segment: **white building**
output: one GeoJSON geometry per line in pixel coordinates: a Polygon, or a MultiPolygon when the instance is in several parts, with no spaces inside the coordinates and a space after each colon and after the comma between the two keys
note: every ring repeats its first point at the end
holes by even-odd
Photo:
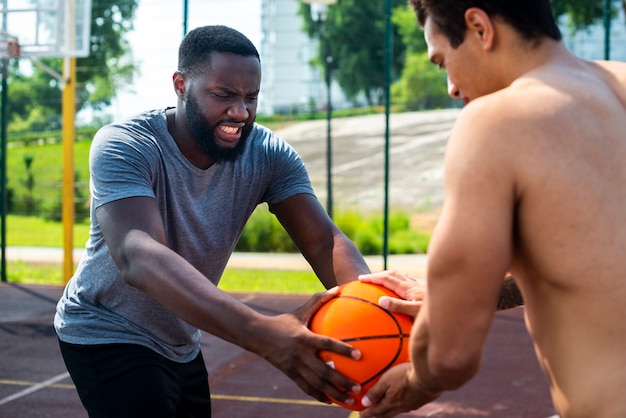
{"type": "MultiPolygon", "coordinates": [[[[298,14],[299,0],[261,0],[261,43],[260,50],[262,69],[261,97],[259,101],[259,113],[269,115],[277,113],[307,112],[314,108],[324,108],[326,104],[326,88],[322,72],[309,64],[317,55],[317,42],[308,38],[303,28],[303,18],[298,14]]],[[[340,88],[334,82],[331,93],[334,108],[345,100],[340,88]]]]}

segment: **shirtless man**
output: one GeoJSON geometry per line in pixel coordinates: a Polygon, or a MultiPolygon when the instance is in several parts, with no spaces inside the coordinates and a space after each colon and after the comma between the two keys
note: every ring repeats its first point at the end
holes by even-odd
{"type": "MultiPolygon", "coordinates": [[[[562,418],[626,418],[626,367],[623,362],[626,355],[626,228],[626,63],[585,61],[572,55],[564,46],[547,0],[410,0],[424,31],[431,61],[447,71],[450,95],[466,103],[449,140],[445,164],[445,204],[430,245],[426,298],[418,313],[411,339],[412,362],[392,369],[366,395],[362,417],[386,418],[423,406],[447,390],[457,389],[473,377],[480,367],[483,346],[490,327],[503,276],[508,270],[515,278],[524,298],[527,327],[534,341],[538,360],[548,379],[555,408],[562,418]]],[[[362,279],[407,287],[402,275],[385,271],[362,279]]]]}

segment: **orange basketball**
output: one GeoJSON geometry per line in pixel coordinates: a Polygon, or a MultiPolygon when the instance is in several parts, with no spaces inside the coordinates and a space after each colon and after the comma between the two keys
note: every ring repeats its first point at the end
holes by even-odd
{"type": "Polygon", "coordinates": [[[329,365],[362,386],[360,395],[350,394],[357,401],[351,407],[334,399],[333,402],[347,409],[362,410],[361,399],[386,370],[397,364],[409,361],[408,345],[413,319],[406,315],[391,312],[378,305],[378,301],[381,296],[399,297],[394,293],[383,286],[357,281],[340,286],[339,295],[325,303],[312,317],[309,327],[314,332],[341,340],[360,350],[362,355],[360,360],[354,360],[332,352],[320,351],[317,355],[329,365]]]}

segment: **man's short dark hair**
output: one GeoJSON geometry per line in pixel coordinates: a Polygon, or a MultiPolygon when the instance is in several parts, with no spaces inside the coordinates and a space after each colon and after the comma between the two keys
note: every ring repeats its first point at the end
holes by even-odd
{"type": "Polygon", "coordinates": [[[200,74],[210,68],[211,60],[211,54],[214,52],[231,53],[243,56],[253,56],[260,60],[259,54],[256,48],[250,40],[240,32],[227,26],[217,25],[210,25],[196,28],[188,33],[183,40],[179,48],[178,63],[178,70],[184,74],[200,74]]]}
{"type": "Polygon", "coordinates": [[[562,36],[554,17],[551,6],[550,0],[409,0],[416,13],[419,24],[423,27],[428,17],[440,31],[448,38],[452,47],[456,48],[463,43],[467,27],[465,23],[465,10],[474,7],[484,10],[491,18],[499,18],[516,29],[524,38],[530,41],[539,41],[542,37],[546,36],[556,40],[561,40],[562,36]]]}

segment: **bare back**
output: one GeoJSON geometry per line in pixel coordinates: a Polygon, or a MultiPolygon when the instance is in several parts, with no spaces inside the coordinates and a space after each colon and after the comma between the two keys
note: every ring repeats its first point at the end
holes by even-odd
{"type": "Polygon", "coordinates": [[[447,70],[449,95],[467,102],[451,133],[446,150],[444,204],[429,245],[426,297],[412,334],[412,360],[419,393],[432,394],[457,388],[473,377],[480,366],[484,348],[506,272],[512,273],[522,292],[526,308],[526,322],[540,363],[548,378],[555,406],[561,418],[626,418],[626,369],[623,365],[626,347],[626,224],[623,219],[626,212],[626,63],[593,63],[576,58],[559,39],[542,25],[545,35],[531,40],[506,18],[492,15],[479,7],[464,8],[465,31],[462,43],[454,45],[448,31],[451,21],[431,19],[427,13],[434,4],[416,1],[418,12],[424,7],[424,30],[429,59],[447,70]]]}
{"type": "Polygon", "coordinates": [[[517,157],[512,163],[514,173],[516,210],[515,214],[512,273],[517,277],[526,302],[527,325],[535,343],[539,360],[550,382],[555,405],[563,417],[626,417],[626,403],[622,395],[626,382],[626,368],[623,364],[626,351],[626,225],[626,64],[577,61],[576,65],[566,67],[560,62],[537,70],[517,80],[505,94],[523,100],[520,119],[528,122],[510,137],[511,151],[517,157]]]}

